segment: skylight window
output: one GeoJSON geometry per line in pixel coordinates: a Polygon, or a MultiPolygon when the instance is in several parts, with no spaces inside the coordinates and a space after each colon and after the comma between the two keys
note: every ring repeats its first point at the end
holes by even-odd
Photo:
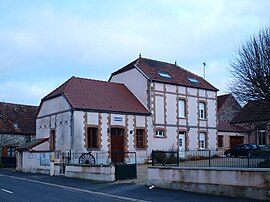
{"type": "Polygon", "coordinates": [[[197,84],[201,83],[196,79],[191,77],[187,77],[187,79],[192,83],[197,84]]]}
{"type": "Polygon", "coordinates": [[[162,72],[157,73],[162,77],[165,78],[172,78],[169,74],[162,72]]]}

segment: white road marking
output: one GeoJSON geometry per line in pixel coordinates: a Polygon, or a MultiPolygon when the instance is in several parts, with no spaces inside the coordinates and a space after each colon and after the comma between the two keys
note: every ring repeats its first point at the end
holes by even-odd
{"type": "Polygon", "coordinates": [[[11,194],[14,192],[4,189],[1,189],[1,191],[11,194]]]}
{"type": "Polygon", "coordinates": [[[111,198],[119,200],[134,202],[149,202],[149,201],[137,199],[121,196],[114,195],[101,192],[92,191],[83,189],[75,188],[61,185],[53,184],[51,183],[34,180],[24,178],[20,177],[11,176],[3,174],[0,174],[0,176],[5,177],[22,180],[41,184],[56,187],[66,189],[71,191],[75,191],[80,192],[91,194],[101,197],[111,198]]]}

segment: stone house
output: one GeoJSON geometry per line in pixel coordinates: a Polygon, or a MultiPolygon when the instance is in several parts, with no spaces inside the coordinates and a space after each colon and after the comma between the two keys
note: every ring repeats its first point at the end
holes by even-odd
{"type": "Polygon", "coordinates": [[[232,148],[234,145],[239,144],[247,143],[249,141],[245,138],[246,134],[247,130],[243,127],[232,124],[230,122],[240,111],[242,108],[240,105],[232,95],[233,94],[224,94],[226,95],[221,95],[217,97],[217,103],[218,130],[218,147],[221,148],[232,148]]]}
{"type": "Polygon", "coordinates": [[[109,81],[112,82],[123,83],[142,103],[151,113],[151,132],[148,138],[149,148],[155,150],[181,150],[194,149],[217,148],[217,118],[216,114],[217,106],[217,92],[218,90],[201,77],[190,72],[182,68],[175,64],[171,64],[159,61],[139,57],[139,58],[115,72],[111,74],[109,81]]]}
{"type": "Polygon", "coordinates": [[[29,142],[35,138],[36,130],[35,124],[36,120],[36,115],[38,108],[37,106],[31,106],[25,105],[0,102],[0,157],[15,157],[15,151],[16,147],[20,146],[25,143],[29,142]]]}

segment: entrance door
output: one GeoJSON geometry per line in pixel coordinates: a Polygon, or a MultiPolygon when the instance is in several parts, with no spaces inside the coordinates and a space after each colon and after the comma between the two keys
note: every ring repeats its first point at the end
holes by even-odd
{"type": "Polygon", "coordinates": [[[111,128],[111,152],[112,162],[115,163],[120,162],[124,162],[124,131],[126,130],[119,128],[111,128]]]}
{"type": "Polygon", "coordinates": [[[180,132],[179,135],[179,156],[180,158],[183,157],[181,158],[185,157],[185,132],[180,132]]]}
{"type": "Polygon", "coordinates": [[[235,145],[239,144],[243,144],[244,142],[244,137],[234,136],[230,136],[230,146],[232,149],[235,145]]]}

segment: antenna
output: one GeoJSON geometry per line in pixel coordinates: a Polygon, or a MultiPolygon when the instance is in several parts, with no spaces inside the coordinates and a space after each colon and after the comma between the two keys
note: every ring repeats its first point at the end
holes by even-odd
{"type": "Polygon", "coordinates": [[[205,70],[206,64],[207,63],[203,62],[203,77],[205,80],[205,70]]]}

